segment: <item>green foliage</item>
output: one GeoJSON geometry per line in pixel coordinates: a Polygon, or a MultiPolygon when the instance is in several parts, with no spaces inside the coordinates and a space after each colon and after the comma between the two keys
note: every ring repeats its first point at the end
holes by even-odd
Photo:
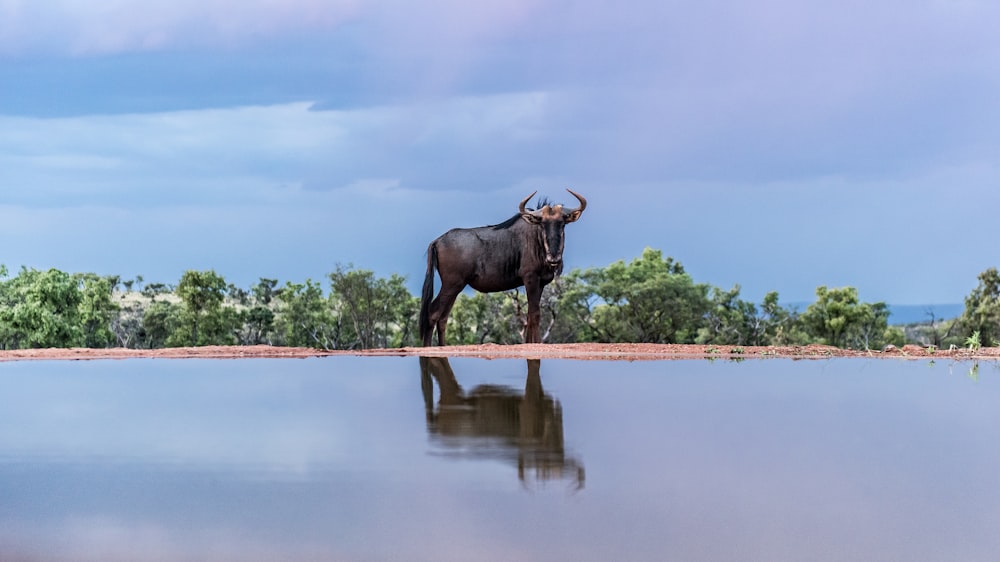
{"type": "Polygon", "coordinates": [[[767,294],[759,308],[754,304],[739,298],[740,287],[738,285],[729,291],[723,291],[717,288],[712,288],[711,307],[706,316],[706,325],[699,330],[697,342],[705,344],[748,345],[758,346],[765,345],[784,345],[804,343],[806,335],[798,328],[796,316],[778,304],[778,293],[772,292],[767,294]]]}
{"type": "Polygon", "coordinates": [[[663,259],[660,252],[647,249],[640,258],[623,267],[620,261],[607,269],[607,283],[597,295],[610,303],[619,303],[618,310],[608,307],[605,312],[618,312],[606,315],[612,325],[623,321],[627,327],[626,333],[634,334],[634,338],[627,338],[622,341],[666,343],[691,343],[704,323],[704,318],[710,307],[707,295],[710,287],[705,284],[696,284],[678,263],[674,264],[672,258],[663,259]]]}
{"type": "Polygon", "coordinates": [[[699,329],[696,342],[706,344],[721,344],[756,345],[760,338],[758,332],[760,325],[756,322],[758,314],[754,304],[739,298],[740,288],[737,284],[729,291],[724,291],[716,287],[711,288],[710,308],[706,315],[706,325],[699,329]]]}
{"type": "Polygon", "coordinates": [[[546,287],[543,293],[543,312],[542,325],[549,326],[549,340],[543,337],[543,341],[550,341],[560,343],[568,343],[598,341],[595,325],[595,309],[602,304],[589,283],[596,278],[592,270],[582,271],[576,268],[567,275],[561,277],[546,287]],[[547,309],[548,315],[544,314],[547,309]]]}
{"type": "MultiPolygon", "coordinates": [[[[338,349],[418,345],[414,332],[418,300],[407,289],[403,276],[376,277],[372,271],[339,266],[329,276],[329,292],[318,282],[292,283],[263,278],[247,289],[228,283],[214,271],[187,271],[176,285],[143,282],[142,276],[122,281],[119,277],[21,269],[15,277],[0,264],[0,348],[90,346],[152,348],[183,345],[235,344],[266,344],[338,349]]],[[[606,267],[571,271],[544,288],[541,304],[541,335],[544,342],[614,342],[703,343],[717,350],[743,350],[743,346],[792,345],[819,342],[843,347],[878,348],[889,343],[901,345],[906,341],[900,328],[888,326],[888,307],[883,303],[862,303],[855,288],[817,288],[817,300],[802,314],[779,305],[777,292],[768,293],[760,304],[742,300],[739,285],[726,290],[694,282],[680,263],[649,247],[635,260],[614,262],[606,267]]],[[[449,337],[453,343],[522,343],[528,303],[522,290],[502,293],[459,295],[449,319],[449,337]]],[[[966,309],[960,320],[931,325],[932,345],[943,348],[979,334],[978,343],[1000,341],[1000,275],[994,267],[979,275],[980,284],[966,299],[966,309]]]]}
{"type": "Polygon", "coordinates": [[[105,348],[115,346],[117,339],[111,327],[113,320],[117,318],[120,307],[113,299],[114,288],[117,284],[117,277],[102,277],[92,274],[83,274],[76,277],[81,280],[82,286],[79,308],[79,320],[83,336],[83,346],[97,348],[105,348]]]}
{"type": "Polygon", "coordinates": [[[154,349],[166,347],[172,335],[180,331],[182,321],[183,309],[180,304],[165,300],[156,300],[149,303],[142,313],[142,327],[139,331],[135,340],[135,347],[143,349],[154,349]]]}
{"type": "Polygon", "coordinates": [[[341,332],[341,347],[356,349],[395,347],[416,343],[410,328],[414,323],[420,300],[411,295],[405,286],[405,278],[395,274],[388,278],[376,278],[372,271],[351,269],[338,265],[335,271],[329,275],[331,286],[331,300],[335,314],[343,328],[341,332]]]}
{"type": "Polygon", "coordinates": [[[817,301],[809,306],[800,318],[806,332],[814,342],[829,344],[837,347],[863,349],[881,348],[886,344],[903,345],[903,332],[897,328],[890,329],[888,325],[889,310],[884,302],[870,303],[860,302],[857,289],[853,287],[831,288],[822,286],[816,289],[817,301]]]}
{"type": "Polygon", "coordinates": [[[571,275],[570,282],[582,286],[570,288],[567,298],[575,299],[565,304],[570,316],[575,316],[584,322],[580,336],[585,341],[657,343],[691,343],[705,324],[705,317],[711,306],[708,296],[709,285],[695,284],[679,263],[668,257],[664,259],[660,251],[647,248],[640,257],[627,264],[623,261],[616,262],[603,269],[590,269],[571,275]]]}
{"type": "Polygon", "coordinates": [[[0,282],[0,345],[5,349],[59,347],[78,347],[84,344],[83,330],[80,321],[80,306],[83,298],[77,280],[68,274],[55,269],[45,271],[23,268],[17,276],[0,282]]]}
{"type": "Polygon", "coordinates": [[[519,295],[515,292],[489,293],[460,294],[456,300],[448,320],[448,338],[454,344],[459,345],[492,343],[501,344],[522,343],[513,313],[512,299],[519,299],[519,295]]]}
{"type": "Polygon", "coordinates": [[[269,282],[254,289],[254,297],[258,307],[258,314],[267,315],[259,308],[273,301],[273,305],[269,305],[275,312],[273,327],[276,342],[282,345],[313,347],[324,349],[354,349],[380,347],[393,347],[417,344],[413,330],[419,301],[406,290],[404,277],[395,274],[387,278],[377,278],[372,271],[339,266],[329,276],[331,291],[325,296],[321,284],[308,280],[303,284],[288,283],[277,291],[269,282]]]}
{"type": "Polygon", "coordinates": [[[803,329],[797,312],[780,306],[778,299],[778,293],[773,291],[766,294],[761,306],[764,337],[760,345],[803,345],[808,343],[808,336],[803,329]]]}
{"type": "Polygon", "coordinates": [[[1000,340],[1000,272],[992,266],[978,275],[979,284],[965,299],[965,309],[958,321],[960,333],[971,336],[978,333],[982,342],[992,342],[1000,340]]]}
{"type": "Polygon", "coordinates": [[[981,346],[981,335],[978,330],[965,339],[965,344],[969,351],[975,352],[980,350],[981,346]]]}
{"type": "Polygon", "coordinates": [[[225,280],[213,270],[203,271],[188,270],[183,274],[175,292],[183,304],[178,326],[167,339],[167,346],[229,345],[236,342],[233,334],[238,316],[232,308],[223,308],[227,287],[225,280]]]}
{"type": "Polygon", "coordinates": [[[322,286],[308,278],[304,284],[294,284],[286,281],[285,286],[275,292],[275,301],[277,305],[277,316],[275,322],[275,329],[279,336],[282,345],[301,347],[314,347],[322,349],[335,349],[340,339],[341,328],[339,322],[335,321],[328,301],[323,292],[322,286]]]}
{"type": "Polygon", "coordinates": [[[171,286],[161,283],[151,283],[144,286],[141,292],[142,295],[152,301],[155,301],[157,296],[169,294],[172,294],[174,290],[171,286]]]}
{"type": "Polygon", "coordinates": [[[239,307],[236,337],[240,345],[255,345],[273,342],[276,315],[271,306],[276,292],[277,280],[273,279],[261,278],[257,284],[248,292],[231,285],[229,289],[230,296],[237,295],[236,303],[239,307]]]}

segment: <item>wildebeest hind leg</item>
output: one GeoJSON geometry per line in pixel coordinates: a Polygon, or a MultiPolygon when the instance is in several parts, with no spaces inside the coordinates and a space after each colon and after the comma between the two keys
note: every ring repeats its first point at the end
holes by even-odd
{"type": "Polygon", "coordinates": [[[431,305],[430,319],[431,325],[437,327],[438,345],[442,346],[446,345],[445,336],[448,318],[457,296],[461,291],[461,287],[457,290],[442,287],[441,291],[431,305]]]}

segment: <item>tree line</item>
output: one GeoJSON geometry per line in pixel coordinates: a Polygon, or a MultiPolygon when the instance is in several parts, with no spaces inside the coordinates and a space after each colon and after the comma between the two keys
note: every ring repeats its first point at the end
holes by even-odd
{"type": "MultiPolygon", "coordinates": [[[[308,279],[301,284],[262,278],[248,289],[231,284],[214,271],[186,271],[175,285],[104,275],[23,268],[15,275],[0,265],[0,349],[59,347],[119,347],[145,349],[184,346],[262,344],[330,349],[364,349],[420,345],[415,328],[420,299],[409,292],[402,276],[377,277],[372,271],[338,265],[323,283],[308,279]]],[[[802,311],[780,304],[777,292],[768,293],[759,304],[741,298],[739,285],[727,290],[694,281],[679,262],[650,247],[629,262],[622,260],[600,268],[574,269],[545,288],[542,301],[542,341],[549,343],[597,342],[616,343],[693,343],[723,346],[798,345],[821,343],[844,348],[879,349],[889,344],[958,345],[973,335],[986,346],[1000,342],[1000,275],[994,267],[979,275],[979,285],[966,299],[966,309],[961,318],[943,321],[930,317],[928,323],[904,328],[888,325],[889,309],[884,302],[861,302],[856,287],[817,287],[816,300],[802,311]]],[[[521,343],[528,304],[522,292],[461,294],[449,318],[448,339],[451,344],[521,343]]]]}

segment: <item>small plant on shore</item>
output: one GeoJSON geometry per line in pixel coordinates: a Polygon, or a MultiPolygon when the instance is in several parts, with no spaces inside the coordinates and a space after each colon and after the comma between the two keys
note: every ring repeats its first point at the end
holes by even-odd
{"type": "Polygon", "coordinates": [[[965,343],[969,351],[975,352],[980,350],[981,347],[980,332],[981,331],[975,330],[972,335],[966,338],[965,343]]]}

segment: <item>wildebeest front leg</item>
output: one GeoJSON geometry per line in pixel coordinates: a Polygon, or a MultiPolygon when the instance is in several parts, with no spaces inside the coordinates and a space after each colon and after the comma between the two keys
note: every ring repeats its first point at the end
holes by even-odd
{"type": "Polygon", "coordinates": [[[525,292],[527,297],[528,304],[528,308],[524,339],[526,343],[541,343],[540,334],[540,302],[542,290],[542,286],[540,281],[537,276],[531,276],[524,279],[525,292]]]}

